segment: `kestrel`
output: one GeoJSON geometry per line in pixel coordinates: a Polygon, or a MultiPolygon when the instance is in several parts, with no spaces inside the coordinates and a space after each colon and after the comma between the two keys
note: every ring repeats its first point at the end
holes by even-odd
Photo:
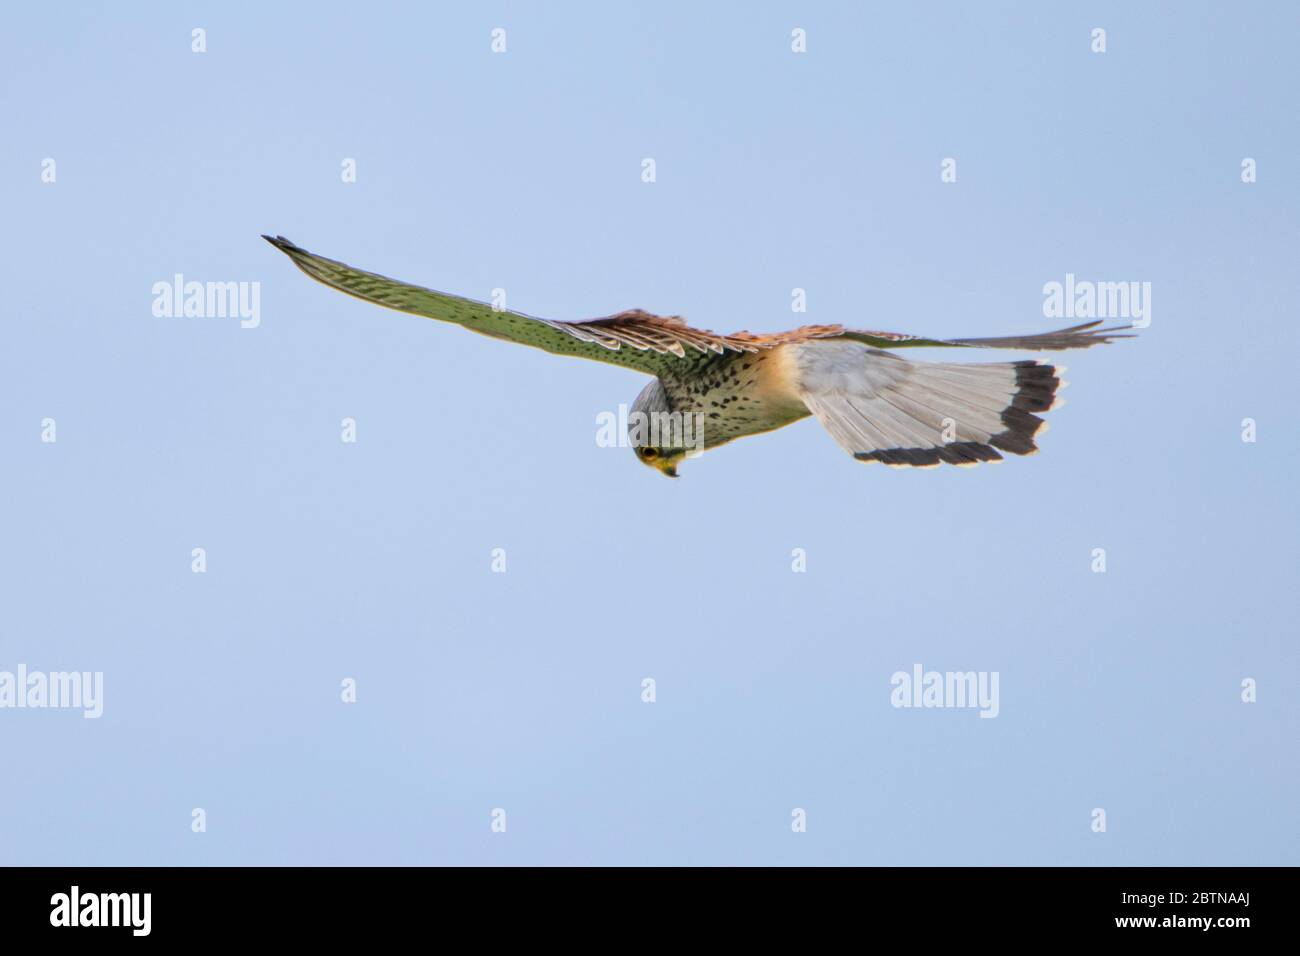
{"type": "Polygon", "coordinates": [[[1124,337],[1123,327],[1099,328],[1099,320],[1035,335],[941,340],[907,334],[849,329],[836,325],[813,325],[775,334],[720,334],[693,328],[680,318],[632,310],[603,318],[574,322],[540,319],[380,276],[311,253],[284,238],[264,236],[310,277],[352,296],[400,311],[458,324],[472,331],[551,352],[609,363],[654,376],[631,406],[628,441],[640,461],[673,478],[682,459],[746,436],[771,431],[812,415],[856,460],[902,467],[964,466],[1003,459],[999,451],[1025,456],[1036,451],[1035,436],[1046,423],[1034,413],[1053,409],[1064,369],[1036,361],[971,364],[908,361],[886,350],[913,347],[954,347],[1053,351],[1087,347],[1124,337]]]}

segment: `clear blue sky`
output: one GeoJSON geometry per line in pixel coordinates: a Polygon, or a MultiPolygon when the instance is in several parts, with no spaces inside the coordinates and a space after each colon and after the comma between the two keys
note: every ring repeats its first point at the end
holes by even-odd
{"type": "Polygon", "coordinates": [[[1300,14],[1293,4],[550,4],[154,4],[14,7],[0,41],[5,342],[0,352],[0,437],[6,518],[0,538],[0,669],[103,671],[105,713],[0,709],[0,863],[1299,864],[1296,316],[1300,134],[1295,115],[1300,14]],[[266,231],[379,272],[483,299],[500,286],[523,312],[573,320],[635,307],[683,315],[707,329],[778,330],[807,320],[956,337],[1043,330],[1043,284],[1065,277],[1152,283],[1152,323],[1140,339],[1069,356],[1069,395],[1037,457],[969,470],[904,471],[854,464],[812,420],[705,455],[671,482],[595,441],[597,414],[632,400],[645,381],[633,372],[549,356],[355,301],[310,282],[257,236],[266,231]],[[890,675],[914,666],[1000,673],[1000,715],[890,707],[890,675]],[[154,318],[151,286],[173,277],[262,283],[258,329],[227,319],[154,318]],[[807,289],[808,314],[790,313],[792,288],[807,289]],[[807,29],[807,54],[790,52],[792,28],[807,29]],[[958,182],[939,182],[944,157],[958,160],[958,182]],[[357,419],[358,442],[340,442],[342,418],[357,419]],[[490,52],[492,28],[507,29],[507,53],[490,52]],[[1092,28],[1107,29],[1107,53],[1090,52],[1092,28]],[[1242,158],[1258,161],[1258,183],[1241,182],[1242,158]],[[342,679],[357,680],[358,702],[340,702],[342,679]],[[191,53],[192,28],[206,29],[207,53],[191,53]],[[206,548],[208,572],[191,573],[193,548],[206,548]],[[192,808],[207,811],[207,833],[191,833],[192,808]],[[791,572],[791,549],[806,549],[807,573],[791,572]],[[340,182],[343,159],[357,160],[358,182],[340,182]],[[807,810],[807,833],[791,832],[792,809],[807,810]],[[489,832],[496,807],[507,810],[507,833],[489,832]]]}

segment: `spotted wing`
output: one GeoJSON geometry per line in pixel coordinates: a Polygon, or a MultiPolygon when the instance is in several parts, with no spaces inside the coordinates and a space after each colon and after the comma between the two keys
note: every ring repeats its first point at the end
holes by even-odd
{"type": "Polygon", "coordinates": [[[810,327],[773,335],[722,335],[693,328],[679,317],[658,316],[638,309],[588,321],[570,322],[537,318],[517,312],[498,310],[487,304],[394,280],[313,254],[282,237],[262,237],[283,252],[308,276],[349,295],[400,311],[457,324],[481,334],[541,349],[554,354],[570,355],[627,367],[653,375],[679,375],[696,362],[727,353],[756,352],[790,342],[840,334],[839,326],[810,327]]]}

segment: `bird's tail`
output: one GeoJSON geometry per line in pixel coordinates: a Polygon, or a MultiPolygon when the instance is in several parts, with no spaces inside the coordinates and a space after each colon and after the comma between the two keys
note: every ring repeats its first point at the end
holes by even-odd
{"type": "Polygon", "coordinates": [[[911,362],[882,351],[864,348],[859,375],[848,372],[842,359],[836,361],[835,375],[819,377],[811,368],[803,374],[801,398],[836,441],[861,461],[879,461],[892,466],[928,467],[944,463],[963,465],[1002,460],[1002,451],[1023,456],[1037,451],[1035,438],[1047,424],[1037,414],[1057,406],[1063,368],[1031,361],[985,364],[911,362]]]}

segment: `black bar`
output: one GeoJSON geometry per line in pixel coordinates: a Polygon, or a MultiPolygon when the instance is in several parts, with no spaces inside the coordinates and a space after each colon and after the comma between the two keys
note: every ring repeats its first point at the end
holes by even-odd
{"type": "Polygon", "coordinates": [[[926,939],[1007,940],[1106,938],[1181,943],[1199,938],[1228,943],[1259,930],[1281,931],[1289,921],[1281,912],[1295,873],[1283,868],[1172,868],[654,869],[627,868],[598,872],[586,869],[256,868],[13,868],[0,871],[0,919],[7,941],[55,942],[74,933],[78,942],[149,938],[177,944],[280,938],[329,942],[394,938],[412,927],[476,927],[493,933],[624,923],[630,940],[697,920],[746,938],[817,923],[819,931],[841,926],[867,941],[884,930],[910,927],[926,939]],[[77,922],[118,922],[116,926],[71,926],[75,885],[77,922]]]}

